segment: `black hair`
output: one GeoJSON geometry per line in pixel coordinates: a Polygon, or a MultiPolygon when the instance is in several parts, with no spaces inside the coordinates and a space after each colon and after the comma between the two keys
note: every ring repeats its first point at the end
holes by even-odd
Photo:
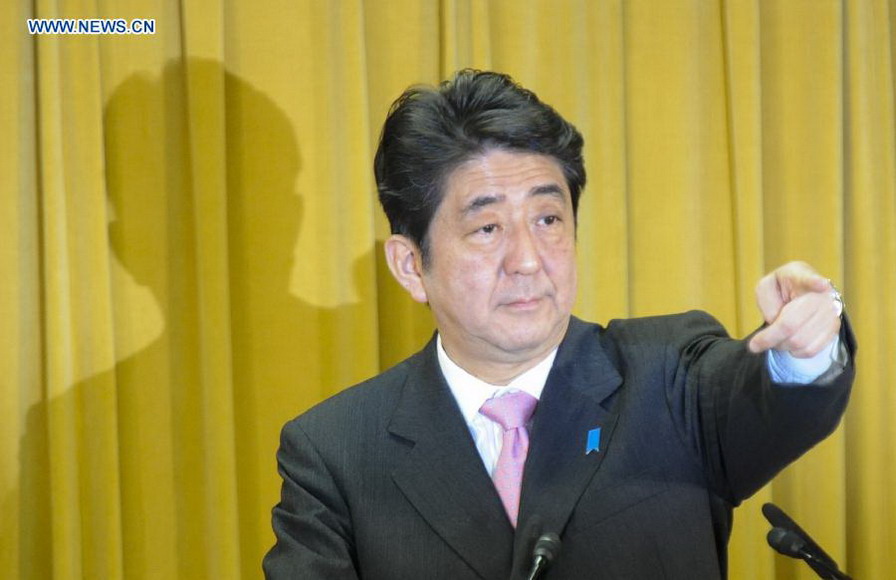
{"type": "Polygon", "coordinates": [[[419,247],[424,267],[428,265],[428,232],[430,224],[443,198],[445,181],[452,171],[465,162],[494,148],[547,155],[560,164],[570,191],[574,215],[577,215],[578,199],[587,179],[582,156],[583,139],[578,130],[532,92],[522,87],[506,74],[465,69],[437,86],[411,86],[394,102],[384,124],[374,162],[374,170],[380,202],[388,218],[392,233],[406,236],[419,247]]]}

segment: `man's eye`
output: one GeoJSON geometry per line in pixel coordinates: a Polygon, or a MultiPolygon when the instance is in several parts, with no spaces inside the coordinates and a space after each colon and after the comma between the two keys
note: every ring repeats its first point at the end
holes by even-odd
{"type": "Polygon", "coordinates": [[[559,221],[559,217],[555,215],[550,215],[543,218],[542,217],[542,222],[546,225],[552,225],[557,222],[559,221]]]}
{"type": "Polygon", "coordinates": [[[480,228],[479,231],[486,234],[491,234],[496,232],[497,230],[497,225],[495,224],[489,224],[480,228]]]}

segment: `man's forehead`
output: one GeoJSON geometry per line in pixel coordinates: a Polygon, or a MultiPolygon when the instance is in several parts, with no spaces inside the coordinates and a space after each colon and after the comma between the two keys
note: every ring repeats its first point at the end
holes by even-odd
{"type": "Polygon", "coordinates": [[[466,211],[473,210],[495,203],[506,201],[508,195],[533,197],[544,196],[570,199],[568,187],[560,164],[551,157],[539,154],[498,151],[493,151],[474,158],[457,167],[446,180],[446,196],[450,198],[450,203],[466,211]]]}
{"type": "MultiPolygon", "coordinates": [[[[460,201],[460,214],[467,215],[475,213],[479,210],[489,206],[507,201],[507,197],[504,193],[482,194],[477,194],[473,192],[460,201]]],[[[569,198],[566,188],[556,183],[552,182],[533,186],[524,194],[528,197],[537,197],[542,196],[555,199],[562,202],[569,198]]]]}

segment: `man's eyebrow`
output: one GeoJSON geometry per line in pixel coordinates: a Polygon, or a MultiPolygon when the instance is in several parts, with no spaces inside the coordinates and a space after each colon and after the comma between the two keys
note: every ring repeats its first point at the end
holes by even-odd
{"type": "Polygon", "coordinates": [[[545,195],[550,195],[558,197],[562,199],[564,198],[564,190],[557,184],[552,183],[550,184],[540,185],[532,188],[529,193],[530,196],[545,195]]]}
{"type": "Polygon", "coordinates": [[[492,204],[497,203],[506,199],[506,196],[501,194],[495,194],[493,195],[483,195],[475,197],[472,201],[462,208],[461,213],[464,215],[468,215],[477,211],[482,208],[492,204]]]}
{"type": "MultiPolygon", "coordinates": [[[[506,196],[502,194],[484,194],[476,197],[461,209],[461,214],[465,216],[476,212],[486,206],[501,202],[505,200],[506,196]]],[[[558,185],[553,182],[548,184],[538,185],[530,189],[528,195],[532,196],[547,195],[556,197],[562,200],[564,197],[564,190],[558,185]]]]}

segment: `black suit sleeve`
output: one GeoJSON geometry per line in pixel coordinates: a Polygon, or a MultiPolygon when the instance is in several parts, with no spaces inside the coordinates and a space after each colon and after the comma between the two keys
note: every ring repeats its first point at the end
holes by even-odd
{"type": "Polygon", "coordinates": [[[781,470],[831,433],[836,427],[845,409],[854,375],[853,359],[855,343],[848,321],[844,318],[841,340],[849,352],[849,361],[841,373],[825,384],[792,385],[776,384],[770,378],[765,355],[754,355],[748,351],[745,340],[731,340],[724,337],[724,331],[714,319],[703,313],[691,313],[687,323],[694,332],[684,333],[690,339],[677,345],[681,348],[669,387],[670,399],[678,398],[685,401],[685,428],[694,437],[693,444],[700,455],[709,480],[716,493],[734,505],[756,492],[781,470]]]}
{"type": "Polygon", "coordinates": [[[277,455],[279,472],[283,480],[280,503],[273,509],[273,526],[277,543],[266,556],[263,563],[265,577],[271,579],[338,580],[356,580],[358,576],[353,558],[354,550],[349,510],[334,478],[310,439],[296,420],[286,425],[281,434],[281,445],[277,455]]]}

